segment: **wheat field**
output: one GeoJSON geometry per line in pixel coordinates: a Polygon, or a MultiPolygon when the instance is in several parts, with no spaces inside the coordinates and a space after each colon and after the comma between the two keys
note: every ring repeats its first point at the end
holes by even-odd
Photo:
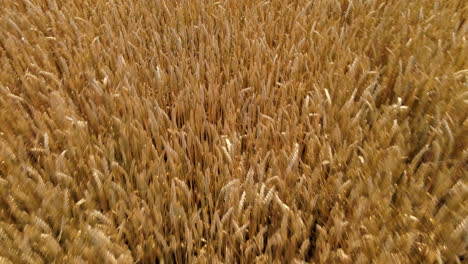
{"type": "Polygon", "coordinates": [[[456,263],[467,263],[468,251],[468,2],[461,0],[272,0],[268,1],[250,0],[0,0],[0,263],[456,263]]]}

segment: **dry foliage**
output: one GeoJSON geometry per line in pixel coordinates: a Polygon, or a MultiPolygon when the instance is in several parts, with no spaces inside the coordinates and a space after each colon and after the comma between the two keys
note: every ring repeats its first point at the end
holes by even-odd
{"type": "Polygon", "coordinates": [[[460,0],[316,0],[312,1],[274,0],[173,1],[159,0],[0,0],[0,263],[303,263],[457,263],[466,261],[468,241],[467,115],[468,93],[467,1],[460,0]]]}

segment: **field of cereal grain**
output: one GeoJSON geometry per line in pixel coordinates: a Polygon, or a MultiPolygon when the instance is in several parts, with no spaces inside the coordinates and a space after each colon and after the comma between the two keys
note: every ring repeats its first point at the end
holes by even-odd
{"type": "Polygon", "coordinates": [[[468,3],[462,0],[269,0],[176,0],[0,0],[0,263],[402,263],[467,263],[468,250],[468,3]]]}

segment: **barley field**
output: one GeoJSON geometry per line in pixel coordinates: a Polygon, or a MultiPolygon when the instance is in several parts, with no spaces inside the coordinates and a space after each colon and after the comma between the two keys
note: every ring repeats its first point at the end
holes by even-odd
{"type": "Polygon", "coordinates": [[[0,0],[0,263],[378,263],[468,263],[468,2],[461,0],[219,0],[0,0]]]}

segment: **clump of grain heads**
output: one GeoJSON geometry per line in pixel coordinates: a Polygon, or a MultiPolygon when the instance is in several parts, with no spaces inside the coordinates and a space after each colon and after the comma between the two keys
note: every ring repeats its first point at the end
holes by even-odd
{"type": "Polygon", "coordinates": [[[348,0],[326,1],[206,1],[2,0],[0,6],[0,263],[218,263],[461,263],[467,260],[468,193],[467,162],[467,96],[468,68],[466,3],[460,0],[370,1],[348,0]]]}

